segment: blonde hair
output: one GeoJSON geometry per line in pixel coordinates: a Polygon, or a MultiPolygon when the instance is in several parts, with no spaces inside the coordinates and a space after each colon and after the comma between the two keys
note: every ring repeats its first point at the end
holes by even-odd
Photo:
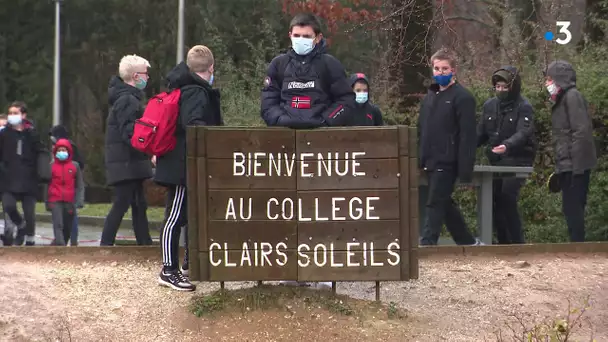
{"type": "Polygon", "coordinates": [[[133,77],[133,74],[137,72],[141,72],[142,67],[148,68],[151,67],[150,63],[145,59],[137,55],[133,54],[134,55],[127,55],[123,57],[120,61],[119,66],[119,76],[125,81],[131,81],[133,77]]]}
{"type": "Polygon", "coordinates": [[[189,68],[192,72],[207,72],[214,63],[214,59],[213,54],[210,49],[206,46],[202,45],[196,45],[189,50],[187,56],[186,63],[189,68]]]}
{"type": "Polygon", "coordinates": [[[455,53],[452,51],[446,48],[442,48],[433,54],[430,59],[430,65],[432,66],[435,60],[443,60],[448,61],[450,67],[455,68],[456,68],[456,63],[457,59],[455,53]]]}

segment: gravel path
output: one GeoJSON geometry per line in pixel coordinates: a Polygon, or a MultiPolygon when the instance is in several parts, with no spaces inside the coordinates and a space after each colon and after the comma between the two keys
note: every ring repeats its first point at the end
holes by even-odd
{"type": "MultiPolygon", "coordinates": [[[[382,283],[382,301],[395,302],[408,313],[408,318],[398,326],[387,321],[363,323],[322,313],[314,318],[287,321],[284,312],[256,312],[244,317],[227,317],[223,319],[199,319],[188,313],[187,308],[192,294],[180,293],[157,286],[155,282],[159,268],[156,262],[124,262],[92,263],[69,261],[37,262],[11,259],[4,261],[0,273],[0,341],[68,341],[67,332],[71,334],[71,341],[219,341],[284,341],[332,340],[375,341],[471,341],[495,340],[492,334],[516,313],[539,319],[565,313],[570,299],[577,306],[587,296],[591,297],[591,307],[588,316],[598,342],[608,340],[608,260],[605,256],[564,256],[527,256],[523,260],[503,258],[461,258],[453,257],[421,260],[420,280],[406,283],[382,283]]],[[[374,299],[373,283],[339,283],[338,292],[362,299],[374,299]]],[[[212,291],[219,287],[213,283],[199,284],[197,293],[212,291]]],[[[228,283],[228,288],[250,286],[254,283],[228,283]]],[[[589,337],[590,330],[583,326],[582,334],[589,337]]]]}

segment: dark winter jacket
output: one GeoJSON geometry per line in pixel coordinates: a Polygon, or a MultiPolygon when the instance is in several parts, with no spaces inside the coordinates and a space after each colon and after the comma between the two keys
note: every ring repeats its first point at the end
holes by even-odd
{"type": "Polygon", "coordinates": [[[179,120],[175,130],[176,145],[173,150],[157,158],[156,170],[154,179],[158,184],[166,186],[181,185],[186,185],[186,126],[222,126],[223,122],[220,109],[220,94],[218,90],[212,88],[208,82],[189,70],[188,66],[182,62],[167,74],[168,85],[170,89],[181,88],[181,93],[179,103],[179,120]]]}
{"type": "Polygon", "coordinates": [[[364,81],[368,87],[368,101],[362,104],[355,102],[355,107],[350,121],[346,126],[384,126],[381,110],[371,102],[371,92],[370,85],[366,76],[361,73],[357,73],[350,76],[349,81],[351,88],[353,88],[355,84],[360,81],[364,81]]]}
{"type": "Polygon", "coordinates": [[[59,147],[65,147],[68,151],[68,157],[65,161],[58,160],[55,156],[51,168],[52,177],[48,187],[46,203],[52,207],[52,203],[59,202],[71,203],[79,208],[83,206],[84,202],[84,184],[82,172],[78,163],[72,159],[73,153],[72,146],[67,139],[59,139],[53,147],[53,155],[55,155],[59,147]]]}
{"type": "Polygon", "coordinates": [[[326,47],[325,40],[320,41],[310,54],[303,56],[297,55],[291,48],[286,54],[282,54],[274,58],[268,66],[267,75],[261,95],[261,115],[268,126],[277,126],[295,128],[313,128],[331,126],[343,126],[349,123],[355,103],[355,96],[347,80],[345,71],[341,63],[334,57],[326,53],[326,47]]]}
{"type": "MultiPolygon", "coordinates": [[[[492,165],[517,166],[531,166],[534,162],[537,146],[535,135],[533,109],[528,100],[521,95],[521,79],[517,69],[511,66],[504,66],[495,73],[496,76],[502,70],[509,74],[510,79],[505,81],[511,85],[506,99],[502,100],[497,97],[492,97],[484,103],[482,115],[477,127],[478,146],[487,145],[486,152],[488,159],[492,165]],[[507,148],[505,154],[496,154],[492,152],[493,148],[504,144],[507,148]]],[[[497,80],[493,79],[494,86],[497,80]]]]}
{"type": "Polygon", "coordinates": [[[7,125],[0,133],[0,187],[3,192],[9,192],[19,194],[25,194],[35,196],[38,194],[38,186],[40,182],[38,171],[38,159],[40,154],[46,154],[48,157],[48,151],[42,143],[40,136],[29,120],[24,120],[24,130],[20,131],[15,130],[11,125],[7,125]]]}
{"type": "Polygon", "coordinates": [[[427,94],[422,101],[419,120],[420,140],[419,166],[428,170],[447,169],[456,172],[461,182],[466,183],[471,182],[475,160],[476,140],[476,106],[475,99],[469,91],[458,83],[456,83],[441,92],[438,85],[434,84],[430,86],[427,94]]]}
{"type": "Polygon", "coordinates": [[[54,145],[59,139],[67,139],[72,146],[73,154],[73,160],[79,163],[81,171],[84,171],[85,165],[85,161],[79,150],[77,146],[69,137],[69,133],[66,127],[60,125],[56,125],[58,126],[53,126],[49,132],[50,137],[54,145]]]}
{"type": "Polygon", "coordinates": [[[559,88],[559,92],[552,107],[552,136],[555,157],[556,173],[571,172],[575,174],[580,174],[595,167],[597,163],[597,158],[593,134],[593,126],[586,100],[576,87],[576,72],[570,63],[558,60],[553,62],[548,66],[546,74],[551,77],[559,88]]]}
{"type": "Polygon", "coordinates": [[[130,139],[133,134],[134,122],[143,115],[143,108],[141,101],[143,93],[138,89],[123,82],[121,78],[114,76],[110,81],[108,94],[110,109],[107,119],[105,142],[105,154],[106,180],[109,185],[115,185],[120,182],[134,180],[144,180],[152,177],[152,169],[150,160],[150,156],[136,150],[131,145],[130,139]]]}

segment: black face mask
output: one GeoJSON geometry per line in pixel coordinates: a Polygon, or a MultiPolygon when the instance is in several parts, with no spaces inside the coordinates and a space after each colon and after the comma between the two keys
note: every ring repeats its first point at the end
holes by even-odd
{"type": "Polygon", "coordinates": [[[504,101],[508,98],[509,94],[509,91],[496,91],[496,95],[499,100],[504,101]]]}

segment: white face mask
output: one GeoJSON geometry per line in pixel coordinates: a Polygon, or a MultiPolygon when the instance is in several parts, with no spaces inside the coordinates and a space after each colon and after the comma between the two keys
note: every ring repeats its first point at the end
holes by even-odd
{"type": "Polygon", "coordinates": [[[7,119],[8,123],[14,126],[14,125],[18,125],[22,123],[22,116],[19,114],[11,114],[7,116],[7,119]]]}
{"type": "Polygon", "coordinates": [[[558,91],[558,89],[554,82],[551,84],[547,86],[546,87],[550,95],[555,95],[558,91]]]}

